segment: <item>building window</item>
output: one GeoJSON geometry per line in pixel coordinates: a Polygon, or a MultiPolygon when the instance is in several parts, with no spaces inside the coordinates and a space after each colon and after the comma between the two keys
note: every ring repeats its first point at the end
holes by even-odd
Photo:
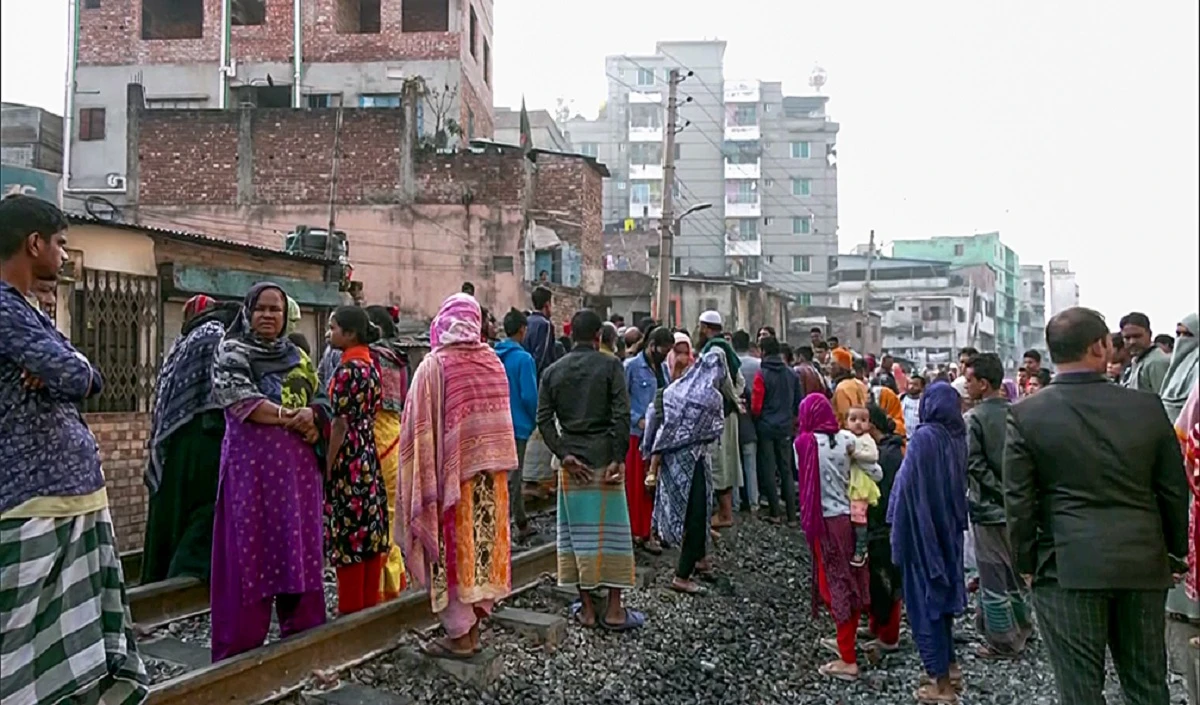
{"type": "Polygon", "coordinates": [[[592,143],[589,142],[585,143],[580,143],[577,150],[579,154],[590,157],[595,158],[598,156],[598,147],[597,143],[592,143]]]}
{"type": "Polygon", "coordinates": [[[807,178],[792,178],[792,193],[796,196],[811,196],[811,179],[807,178]]]}
{"type": "Polygon", "coordinates": [[[808,306],[812,304],[812,295],[809,293],[800,293],[796,295],[795,302],[799,305],[808,306]]]}
{"type": "Polygon", "coordinates": [[[682,270],[682,259],[679,257],[674,257],[672,265],[672,274],[677,275],[681,274],[682,270]]]}
{"type": "Polygon", "coordinates": [[[792,218],[792,228],[793,234],[811,234],[811,216],[796,216],[792,218]]]}
{"type": "Polygon", "coordinates": [[[478,21],[476,12],[474,7],[470,7],[469,12],[469,41],[470,43],[469,50],[472,56],[478,58],[477,50],[478,42],[478,21]]]}
{"type": "Polygon", "coordinates": [[[855,337],[861,340],[863,336],[863,325],[861,321],[857,321],[855,325],[856,333],[855,337]]]}
{"type": "MultiPolygon", "coordinates": [[[[401,31],[405,33],[430,32],[449,32],[449,7],[451,3],[446,0],[404,0],[401,4],[401,31]]],[[[381,0],[372,0],[377,9],[381,0]]],[[[370,0],[360,0],[365,3],[370,0]]],[[[345,2],[355,0],[341,0],[345,2]]]]}
{"type": "Polygon", "coordinates": [[[85,0],[84,7],[86,9],[99,9],[101,6],[101,0],[85,0]]]}
{"type": "Polygon", "coordinates": [[[791,154],[791,158],[796,159],[810,159],[810,142],[806,141],[794,141],[790,143],[791,154]]]}
{"type": "Polygon", "coordinates": [[[359,97],[359,107],[364,108],[401,108],[401,94],[397,93],[392,94],[386,93],[377,93],[375,94],[361,94],[359,97]]]}
{"type": "Polygon", "coordinates": [[[80,110],[79,129],[79,141],[95,141],[104,140],[106,134],[105,130],[106,108],[84,108],[80,110]]]}
{"type": "Polygon", "coordinates": [[[514,258],[511,256],[493,256],[492,261],[492,267],[493,273],[514,273],[514,258]]]}
{"type": "Polygon", "coordinates": [[[773,187],[774,183],[773,179],[763,179],[763,184],[764,188],[768,188],[773,187]]]}
{"type": "Polygon", "coordinates": [[[203,38],[204,14],[203,0],[141,0],[142,40],[162,40],[196,38],[203,38]]]}
{"type": "Polygon", "coordinates": [[[758,240],[757,220],[752,218],[737,218],[735,219],[729,219],[726,224],[726,231],[729,235],[730,239],[744,241],[754,241],[758,240]]]}
{"type": "Polygon", "coordinates": [[[799,272],[806,273],[811,271],[811,257],[807,255],[798,255],[793,257],[793,262],[792,266],[793,272],[799,272]]]}
{"type": "Polygon", "coordinates": [[[236,26],[252,26],[265,24],[266,17],[265,0],[231,0],[231,23],[236,26]]]}
{"type": "Polygon", "coordinates": [[[773,224],[773,218],[768,216],[769,217],[764,217],[763,222],[764,226],[769,226],[773,224]]]}
{"type": "Polygon", "coordinates": [[[645,166],[656,166],[663,164],[663,148],[661,143],[653,142],[639,142],[630,144],[630,163],[634,165],[645,166]]]}
{"type": "Polygon", "coordinates": [[[655,83],[655,75],[653,70],[647,69],[638,69],[636,82],[638,86],[653,86],[655,83]]]}
{"type": "Polygon", "coordinates": [[[632,128],[638,128],[657,129],[662,127],[662,109],[659,105],[637,104],[630,107],[630,119],[629,126],[632,128]]]}
{"type": "Polygon", "coordinates": [[[483,41],[483,76],[485,84],[490,85],[491,78],[490,73],[491,66],[490,61],[490,46],[485,38],[483,41]]]}
{"type": "Polygon", "coordinates": [[[467,136],[468,140],[474,139],[475,133],[475,116],[473,111],[468,107],[468,115],[467,136]]]}
{"type": "Polygon", "coordinates": [[[959,256],[963,256],[964,252],[964,244],[954,244],[954,256],[958,257],[959,256]]]}
{"type": "Polygon", "coordinates": [[[342,94],[338,93],[330,93],[328,94],[310,94],[306,96],[307,107],[316,109],[325,108],[342,107],[342,94]]]}
{"type": "Polygon", "coordinates": [[[205,107],[207,100],[206,98],[147,98],[145,104],[147,109],[152,110],[172,109],[181,110],[201,109],[205,107]]]}

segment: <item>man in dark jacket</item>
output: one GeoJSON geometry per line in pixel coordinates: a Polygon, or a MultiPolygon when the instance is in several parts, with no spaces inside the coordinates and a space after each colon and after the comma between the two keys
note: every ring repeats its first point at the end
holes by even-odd
{"type": "Polygon", "coordinates": [[[760,491],[766,494],[769,505],[769,514],[772,521],[777,523],[779,519],[779,488],[781,484],[788,523],[797,522],[797,504],[795,480],[795,458],[792,446],[797,426],[797,411],[802,395],[799,378],[782,360],[780,345],[776,338],[769,336],[759,342],[762,355],[761,366],[752,383],[751,414],[755,421],[758,441],[758,470],[760,491]]]}
{"type": "Polygon", "coordinates": [[[964,371],[967,391],[975,405],[967,415],[969,508],[979,574],[980,600],[976,615],[977,629],[987,642],[975,654],[982,658],[1013,658],[1020,654],[1033,630],[1027,587],[1013,569],[1011,547],[1008,539],[1004,503],[1003,466],[1006,419],[1010,404],[1003,392],[1004,366],[996,353],[982,353],[966,360],[964,371]]]}
{"type": "Polygon", "coordinates": [[[527,320],[527,328],[523,346],[534,358],[539,379],[546,368],[561,356],[556,346],[554,324],[550,321],[552,293],[547,287],[538,286],[532,293],[533,310],[527,320]]]}
{"type": "Polygon", "coordinates": [[[1165,641],[1165,595],[1183,570],[1179,560],[1187,552],[1189,492],[1179,445],[1157,395],[1108,384],[1104,373],[1112,347],[1105,319],[1093,310],[1073,306],[1054,316],[1046,327],[1047,346],[1058,373],[1046,389],[1009,408],[1003,467],[1006,512],[1016,571],[1032,586],[1041,630],[1055,672],[1060,702],[1076,705],[1104,705],[1105,651],[1110,649],[1126,702],[1148,705],[1168,705],[1165,641]]]}

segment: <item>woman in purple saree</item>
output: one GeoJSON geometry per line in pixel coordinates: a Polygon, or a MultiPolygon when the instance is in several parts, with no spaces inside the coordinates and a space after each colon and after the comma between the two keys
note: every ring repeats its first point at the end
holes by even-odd
{"type": "Polygon", "coordinates": [[[318,381],[311,360],[284,336],[287,301],[285,293],[275,284],[261,283],[252,288],[219,348],[214,371],[214,395],[227,416],[215,515],[211,586],[212,658],[215,662],[261,646],[267,634],[273,605],[278,613],[283,638],[321,624],[326,620],[323,586],[323,479],[312,443],[318,439],[312,407],[318,381]]]}

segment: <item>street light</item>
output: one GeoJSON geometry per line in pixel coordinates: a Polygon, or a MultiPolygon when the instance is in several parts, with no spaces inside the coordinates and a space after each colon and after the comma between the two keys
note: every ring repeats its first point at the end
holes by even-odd
{"type": "Polygon", "coordinates": [[[687,216],[713,207],[712,203],[704,202],[695,204],[685,210],[669,224],[663,223],[659,226],[663,234],[663,245],[660,252],[657,314],[660,320],[664,325],[668,325],[669,317],[666,311],[666,302],[669,298],[670,292],[670,275],[673,262],[670,261],[671,245],[674,238],[679,235],[682,220],[687,216]]]}
{"type": "MultiPolygon", "coordinates": [[[[712,208],[713,204],[711,203],[706,202],[693,205],[684,211],[676,220],[677,223],[690,214],[712,208]]],[[[678,233],[676,230],[676,236],[678,233]]]]}

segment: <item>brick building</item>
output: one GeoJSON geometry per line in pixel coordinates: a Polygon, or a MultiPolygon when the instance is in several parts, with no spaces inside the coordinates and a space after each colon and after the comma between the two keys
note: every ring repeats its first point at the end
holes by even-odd
{"type": "MultiPolygon", "coordinates": [[[[131,83],[128,89],[128,195],[132,204],[115,208],[118,220],[169,228],[204,231],[257,246],[275,248],[299,225],[327,227],[332,215],[336,228],[347,233],[350,261],[366,302],[397,305],[406,316],[427,320],[465,280],[473,283],[481,303],[496,310],[529,306],[528,285],[541,270],[559,287],[579,290],[578,300],[601,294],[603,271],[600,195],[607,170],[590,157],[543,150],[523,151],[516,147],[476,141],[471,149],[437,150],[415,139],[413,110],[250,108],[235,110],[145,109],[141,86],[131,83]]],[[[405,95],[420,94],[424,82],[408,81],[405,95]]]]}
{"type": "Polygon", "coordinates": [[[132,80],[144,85],[146,109],[262,107],[266,108],[349,107],[369,109],[400,108],[403,82],[420,77],[429,88],[417,104],[417,132],[437,144],[493,135],[492,60],[493,0],[229,0],[230,13],[223,12],[226,0],[71,0],[72,13],[67,104],[64,132],[67,207],[79,206],[84,198],[96,194],[121,207],[134,199],[129,196],[126,84],[132,80]]]}

